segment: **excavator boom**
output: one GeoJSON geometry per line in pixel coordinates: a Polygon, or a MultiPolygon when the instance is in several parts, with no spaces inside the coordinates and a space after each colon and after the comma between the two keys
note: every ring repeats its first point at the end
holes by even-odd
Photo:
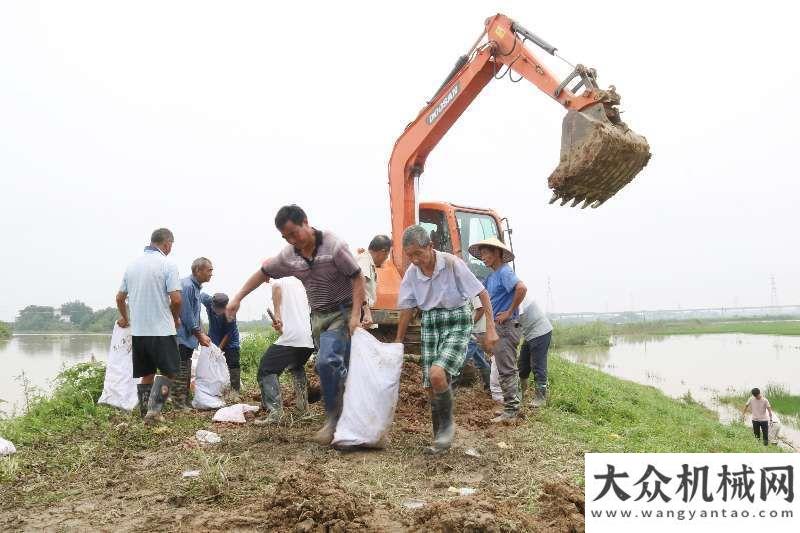
{"type": "Polygon", "coordinates": [[[560,80],[532,53],[525,42],[530,41],[552,55],[556,55],[556,48],[504,15],[498,14],[487,19],[484,31],[466,55],[461,56],[450,74],[434,96],[407,127],[396,143],[389,163],[389,176],[392,211],[392,231],[395,244],[393,260],[402,273],[402,255],[398,245],[403,229],[416,222],[416,179],[422,174],[427,156],[485,86],[491,81],[516,72],[517,81],[525,78],[568,110],[563,122],[560,161],[555,171],[549,176],[548,183],[554,194],[551,203],[560,200],[562,205],[572,201],[572,205],[598,207],[631,181],[646,165],[650,157],[649,146],[645,138],[635,133],[622,122],[617,109],[620,99],[613,86],[606,90],[598,88],[595,70],[578,64],[567,78],[560,80]]]}

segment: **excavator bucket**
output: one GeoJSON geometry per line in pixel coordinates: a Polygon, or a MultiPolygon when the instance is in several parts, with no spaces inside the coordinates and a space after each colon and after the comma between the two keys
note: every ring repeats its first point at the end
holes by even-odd
{"type": "Polygon", "coordinates": [[[548,180],[549,187],[555,192],[550,203],[561,200],[561,206],[572,200],[573,207],[583,202],[582,208],[589,206],[596,209],[631,181],[647,164],[651,156],[648,141],[634,132],[618,119],[616,109],[597,103],[581,111],[570,110],[563,121],[560,163],[548,180]],[[616,120],[609,119],[607,109],[616,120]]]}

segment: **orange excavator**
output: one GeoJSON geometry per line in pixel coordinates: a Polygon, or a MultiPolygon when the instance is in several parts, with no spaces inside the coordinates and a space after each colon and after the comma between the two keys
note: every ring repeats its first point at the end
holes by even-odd
{"type": "MultiPolygon", "coordinates": [[[[506,220],[490,209],[459,206],[441,202],[417,202],[417,186],[428,155],[486,85],[507,75],[514,81],[527,80],[568,110],[563,121],[560,162],[547,181],[554,194],[550,201],[595,208],[600,206],[626,185],[644,168],[650,157],[649,146],[645,138],[635,133],[621,121],[618,109],[620,98],[613,86],[604,91],[597,84],[595,70],[578,64],[564,80],[557,79],[525,45],[529,41],[551,55],[559,57],[556,48],[504,15],[498,14],[485,20],[485,29],[467,53],[461,57],[435,94],[397,140],[389,162],[389,178],[393,247],[391,257],[378,271],[377,299],[372,317],[379,325],[376,336],[392,341],[399,313],[395,309],[401,276],[408,264],[403,256],[401,238],[406,227],[418,223],[430,231],[434,248],[461,256],[480,279],[488,273],[481,262],[470,256],[467,250],[470,244],[493,236],[510,243],[511,232],[506,220]]],[[[418,328],[412,328],[405,339],[413,354],[417,343],[418,328]]]]}

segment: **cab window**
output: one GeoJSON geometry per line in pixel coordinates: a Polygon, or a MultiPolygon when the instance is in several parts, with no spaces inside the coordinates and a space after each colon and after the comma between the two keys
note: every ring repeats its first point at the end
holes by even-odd
{"type": "Polygon", "coordinates": [[[486,239],[493,237],[500,239],[497,225],[495,219],[490,215],[466,212],[462,211],[456,211],[456,219],[458,224],[462,249],[462,258],[466,262],[470,269],[480,280],[484,280],[488,276],[491,271],[485,266],[481,260],[470,255],[468,250],[471,245],[486,239]]]}
{"type": "Polygon", "coordinates": [[[419,216],[419,224],[427,230],[430,236],[434,249],[450,253],[453,253],[452,241],[446,221],[445,212],[431,209],[420,209],[419,216]]]}

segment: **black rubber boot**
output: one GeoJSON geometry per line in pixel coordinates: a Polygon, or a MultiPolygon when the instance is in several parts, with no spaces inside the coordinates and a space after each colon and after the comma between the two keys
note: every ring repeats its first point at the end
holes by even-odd
{"type": "Polygon", "coordinates": [[[304,367],[293,369],[291,371],[293,382],[293,388],[295,396],[295,404],[297,411],[302,414],[308,411],[308,391],[307,378],[304,367]]]}
{"type": "Polygon", "coordinates": [[[483,383],[484,391],[490,393],[490,383],[491,369],[489,367],[480,369],[480,373],[482,382],[483,383]]]}
{"type": "Polygon", "coordinates": [[[145,424],[151,425],[163,421],[163,417],[161,412],[166,401],[169,398],[172,381],[165,376],[157,375],[154,380],[149,396],[148,403],[148,409],[144,419],[145,424]]]}
{"type": "Polygon", "coordinates": [[[241,390],[241,368],[229,368],[230,379],[230,383],[231,387],[235,392],[239,393],[241,390]]]}
{"type": "Polygon", "coordinates": [[[435,393],[431,401],[432,424],[434,431],[434,437],[432,445],[423,450],[428,454],[439,454],[445,452],[451,447],[455,431],[455,425],[453,419],[453,410],[452,391],[448,386],[448,389],[441,393],[435,393]]]}
{"type": "Polygon", "coordinates": [[[188,396],[191,376],[191,367],[192,361],[191,358],[179,361],[179,366],[178,373],[172,385],[171,393],[173,407],[177,410],[185,411],[191,409],[188,396]]]}
{"type": "Polygon", "coordinates": [[[152,384],[137,384],[137,394],[139,402],[139,408],[141,417],[144,418],[147,412],[148,403],[152,384]]]}
{"type": "Polygon", "coordinates": [[[261,391],[261,404],[263,409],[268,411],[268,415],[260,419],[255,420],[254,424],[259,425],[276,424],[280,422],[283,414],[283,410],[280,383],[276,374],[267,374],[260,379],[259,384],[261,391]]]}

